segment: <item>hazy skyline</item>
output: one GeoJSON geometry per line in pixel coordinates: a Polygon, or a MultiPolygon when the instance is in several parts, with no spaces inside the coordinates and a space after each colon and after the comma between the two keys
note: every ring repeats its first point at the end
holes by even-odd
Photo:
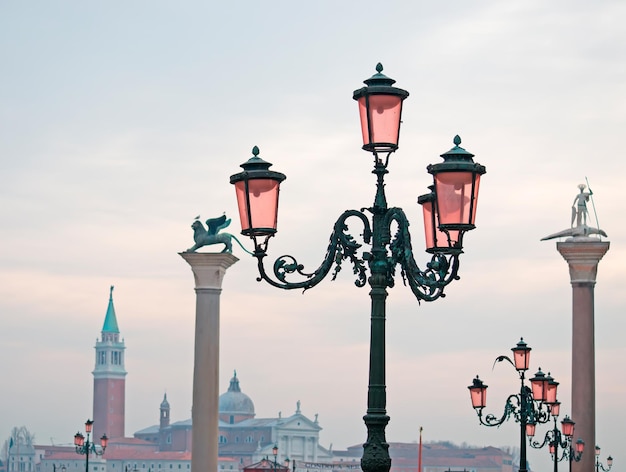
{"type": "MultiPolygon", "coordinates": [[[[385,73],[411,94],[405,102],[399,150],[391,157],[386,189],[389,205],[402,207],[409,216],[416,260],[424,267],[422,215],[416,200],[431,182],[425,168],[451,147],[454,134],[487,170],[482,180],[475,230],[466,236],[459,280],[448,287],[446,299],[419,305],[399,277],[387,300],[387,357],[388,441],[413,441],[424,426],[424,441],[441,439],[478,445],[518,446],[519,426],[511,421],[497,429],[479,426],[466,387],[477,373],[489,386],[489,412],[501,413],[507,395],[518,390],[517,374],[502,364],[491,370],[495,356],[508,353],[522,335],[532,349],[531,369],[549,371],[560,383],[561,414],[570,414],[571,292],[567,267],[552,241],[540,242],[542,237],[568,227],[577,185],[589,178],[600,224],[612,246],[600,264],[595,292],[597,443],[620,464],[619,426],[626,420],[623,329],[626,226],[623,222],[622,139],[626,125],[626,3],[618,1],[419,1],[302,3],[283,1],[222,3],[146,1],[90,3],[71,1],[0,3],[0,56],[3,66],[0,91],[0,237],[0,356],[4,361],[0,416],[0,440],[7,438],[12,427],[24,425],[42,442],[68,443],[92,413],[93,349],[104,319],[110,285],[115,285],[116,314],[127,348],[126,434],[158,422],[158,406],[167,391],[174,421],[190,418],[195,296],[191,271],[177,253],[191,246],[193,217],[232,216],[231,233],[239,234],[234,191],[228,180],[259,145],[262,157],[288,176],[282,187],[277,237],[270,242],[268,261],[290,253],[312,270],[321,262],[334,221],[346,209],[370,206],[375,192],[369,153],[362,151],[357,106],[351,95],[382,61],[385,73]]],[[[256,260],[235,249],[240,261],[227,272],[222,295],[220,392],[224,392],[235,368],[260,417],[291,414],[299,401],[307,417],[319,413],[321,444],[338,449],[364,441],[369,337],[369,290],[355,288],[349,269],[306,293],[281,291],[256,282],[256,260]]],[[[546,449],[527,453],[534,470],[548,468],[549,454],[546,449]]]]}

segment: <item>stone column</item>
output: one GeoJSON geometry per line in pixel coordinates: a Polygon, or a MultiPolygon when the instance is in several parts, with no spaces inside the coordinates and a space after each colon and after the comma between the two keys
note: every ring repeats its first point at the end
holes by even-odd
{"type": "Polygon", "coordinates": [[[218,409],[219,387],[219,323],[221,286],[226,270],[239,259],[229,253],[202,253],[185,252],[179,253],[191,267],[195,279],[196,308],[192,418],[192,451],[191,472],[218,472],[218,430],[219,413],[218,409]]]}
{"type": "Polygon", "coordinates": [[[576,422],[574,440],[581,438],[585,443],[585,449],[580,462],[572,462],[572,472],[588,472],[594,470],[595,459],[594,448],[596,443],[595,432],[595,359],[594,334],[594,292],[598,263],[609,248],[609,242],[603,242],[593,237],[575,237],[557,243],[557,249],[568,263],[572,288],[572,392],[572,419],[576,422]]]}

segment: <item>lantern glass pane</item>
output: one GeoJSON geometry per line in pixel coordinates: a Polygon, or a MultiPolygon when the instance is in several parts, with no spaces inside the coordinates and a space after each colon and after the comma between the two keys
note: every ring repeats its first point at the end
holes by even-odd
{"type": "Polygon", "coordinates": [[[545,401],[546,399],[545,392],[546,394],[546,388],[543,386],[548,382],[545,382],[541,379],[537,380],[531,380],[532,392],[533,399],[536,401],[545,401]]]}
{"type": "Polygon", "coordinates": [[[237,198],[242,229],[242,231],[251,230],[251,234],[255,234],[255,229],[270,229],[275,230],[277,225],[277,214],[279,190],[279,182],[272,179],[250,179],[248,182],[248,192],[246,195],[245,181],[240,181],[235,183],[236,194],[237,198]]]}
{"type": "Polygon", "coordinates": [[[471,400],[473,408],[484,408],[486,405],[486,393],[487,389],[484,387],[470,387],[470,392],[471,400]]]}
{"type": "Polygon", "coordinates": [[[572,437],[574,433],[574,429],[575,423],[568,419],[567,421],[563,420],[561,423],[562,429],[562,433],[567,437],[572,437]]]}
{"type": "Polygon", "coordinates": [[[426,249],[432,248],[436,246],[435,226],[433,208],[433,202],[429,201],[422,204],[424,223],[425,239],[426,245],[426,249]]]}
{"type": "Polygon", "coordinates": [[[530,356],[530,349],[513,349],[514,355],[514,361],[515,367],[518,371],[521,370],[528,370],[529,366],[530,356]]]}
{"type": "Polygon", "coordinates": [[[584,450],[584,441],[580,440],[577,440],[575,447],[576,447],[576,452],[578,453],[582,453],[584,450]]]}
{"type": "Polygon", "coordinates": [[[545,401],[548,403],[556,403],[557,393],[557,389],[558,383],[548,383],[546,391],[546,396],[545,401]]]}
{"type": "Polygon", "coordinates": [[[396,147],[398,142],[402,105],[402,97],[395,95],[374,94],[361,97],[358,101],[363,140],[364,145],[375,145],[379,143],[388,145],[380,147],[388,149],[390,144],[396,147]],[[369,101],[369,115],[366,99],[369,101]]]}
{"type": "Polygon", "coordinates": [[[448,234],[440,229],[436,221],[436,216],[433,211],[433,201],[428,201],[423,203],[422,202],[425,235],[426,249],[441,248],[457,247],[460,235],[460,231],[456,230],[449,230],[448,234]]]}
{"type": "Polygon", "coordinates": [[[558,417],[560,413],[560,404],[558,401],[550,406],[551,415],[555,417],[558,417]]]}
{"type": "MultiPolygon", "coordinates": [[[[472,197],[472,180],[475,175],[471,172],[439,172],[435,177],[436,192],[439,214],[439,221],[441,225],[453,224],[474,224],[476,211],[476,205],[477,199],[472,197]],[[473,210],[471,207],[473,201],[473,210]]],[[[474,197],[478,195],[480,176],[476,174],[475,179],[474,197]]]]}
{"type": "Polygon", "coordinates": [[[535,435],[536,425],[537,424],[531,423],[530,423],[526,425],[526,434],[528,437],[532,437],[535,435]]]}

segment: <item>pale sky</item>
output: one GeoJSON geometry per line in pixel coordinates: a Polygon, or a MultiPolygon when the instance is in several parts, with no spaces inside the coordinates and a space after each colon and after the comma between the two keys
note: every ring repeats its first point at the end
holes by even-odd
{"type": "MultiPolygon", "coordinates": [[[[25,425],[41,443],[68,443],[92,413],[93,347],[103,324],[110,285],[114,285],[118,322],[127,346],[126,435],[158,422],[159,404],[167,391],[174,421],[190,418],[195,298],[191,270],[177,253],[193,245],[190,225],[196,215],[234,217],[229,232],[239,234],[235,197],[229,180],[258,144],[262,156],[288,177],[282,186],[278,235],[270,243],[268,262],[290,253],[312,270],[321,262],[335,220],[344,210],[372,205],[374,190],[370,153],[363,152],[354,92],[382,61],[385,73],[411,94],[405,103],[399,150],[392,156],[387,183],[388,204],[404,208],[410,218],[416,261],[425,266],[421,210],[415,201],[431,182],[425,168],[451,147],[455,133],[487,169],[481,187],[476,230],[466,235],[459,280],[448,287],[446,299],[419,305],[399,278],[387,301],[387,353],[388,441],[414,441],[423,425],[425,441],[445,440],[476,445],[518,446],[519,426],[511,421],[497,429],[479,426],[466,387],[477,373],[490,385],[488,411],[501,414],[507,394],[518,392],[516,372],[502,364],[491,370],[496,355],[508,354],[522,335],[532,348],[531,369],[549,371],[560,383],[561,413],[570,414],[571,298],[568,270],[553,241],[540,242],[540,238],[569,227],[570,208],[579,183],[591,182],[599,226],[607,232],[612,247],[600,264],[595,292],[597,443],[619,463],[626,391],[624,328],[626,227],[623,223],[623,141],[626,122],[626,3],[618,0],[578,1],[360,1],[127,2],[0,2],[0,219],[0,357],[3,361],[0,403],[0,441],[8,437],[11,427],[25,425]]],[[[258,417],[293,414],[299,399],[307,417],[319,413],[322,445],[339,449],[365,441],[369,324],[368,288],[356,289],[347,265],[334,283],[330,278],[306,293],[285,292],[256,281],[256,260],[235,249],[240,261],[225,275],[221,311],[221,393],[236,368],[244,391],[253,399],[258,417]]],[[[550,462],[547,449],[528,452],[531,465],[540,470],[550,462]]]]}

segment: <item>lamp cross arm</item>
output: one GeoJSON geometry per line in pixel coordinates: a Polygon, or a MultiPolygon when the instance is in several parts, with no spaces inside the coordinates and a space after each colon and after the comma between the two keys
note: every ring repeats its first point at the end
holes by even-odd
{"type": "Polygon", "coordinates": [[[507,399],[502,416],[498,418],[498,417],[493,414],[488,414],[483,418],[481,412],[478,412],[479,420],[482,425],[491,427],[495,426],[499,426],[509,419],[512,415],[515,421],[519,421],[518,415],[519,409],[519,398],[517,394],[511,394],[507,399]]]}
{"type": "Polygon", "coordinates": [[[356,276],[355,285],[362,288],[367,282],[365,261],[359,251],[362,245],[355,240],[353,236],[348,233],[347,218],[356,217],[362,221],[364,228],[361,235],[365,244],[370,243],[371,233],[369,218],[362,212],[357,210],[347,210],[335,222],[324,259],[318,268],[313,272],[306,272],[303,265],[290,255],[284,255],[277,258],[273,265],[272,273],[273,277],[268,274],[262,261],[267,254],[263,251],[255,251],[255,257],[257,257],[259,274],[258,281],[264,280],[274,287],[285,289],[301,289],[306,290],[315,286],[325,278],[335,265],[332,275],[332,281],[336,278],[342,267],[342,262],[349,260],[353,267],[353,272],[356,276]],[[295,273],[305,280],[293,281],[286,280],[295,273]]]}
{"type": "MultiPolygon", "coordinates": [[[[433,254],[431,260],[426,266],[425,270],[420,269],[414,258],[409,229],[409,222],[405,213],[401,208],[391,208],[387,211],[384,224],[388,233],[393,223],[397,224],[397,231],[389,245],[391,253],[389,275],[392,281],[395,270],[395,265],[399,264],[401,268],[401,274],[404,284],[408,284],[418,301],[433,301],[441,297],[445,297],[444,288],[454,280],[458,280],[459,258],[459,253],[444,254],[440,253],[433,254]]],[[[393,282],[388,285],[393,286],[393,282]]]]}
{"type": "Polygon", "coordinates": [[[534,448],[538,449],[542,448],[548,444],[552,444],[556,445],[563,450],[563,456],[557,460],[562,460],[566,455],[566,451],[569,447],[569,442],[566,437],[565,440],[558,429],[553,429],[546,432],[543,442],[534,441],[533,438],[529,437],[529,445],[534,448]]]}

